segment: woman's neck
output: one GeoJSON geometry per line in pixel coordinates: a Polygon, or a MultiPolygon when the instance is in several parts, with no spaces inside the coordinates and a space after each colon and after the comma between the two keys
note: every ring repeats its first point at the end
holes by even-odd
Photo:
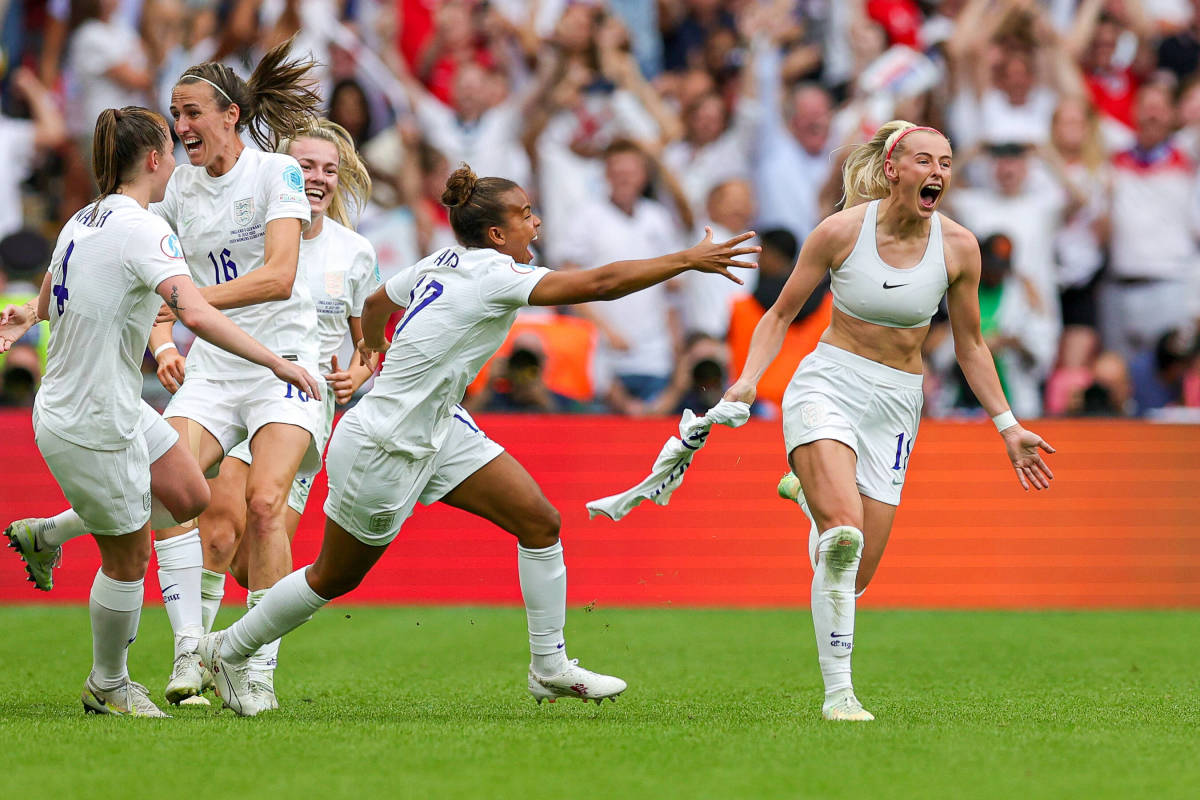
{"type": "Polygon", "coordinates": [[[922,216],[906,206],[894,194],[881,201],[877,215],[877,228],[883,230],[886,234],[902,239],[913,237],[923,237],[928,235],[930,224],[930,219],[922,216]]]}
{"type": "Polygon", "coordinates": [[[323,229],[323,224],[325,217],[324,213],[317,213],[312,216],[311,222],[307,230],[302,234],[302,239],[309,240],[314,239],[320,235],[323,229]]]}
{"type": "Polygon", "coordinates": [[[152,193],[152,189],[148,180],[136,179],[120,186],[115,190],[114,194],[124,195],[136,201],[144,209],[148,207],[152,193]]]}
{"type": "Polygon", "coordinates": [[[245,148],[244,143],[235,134],[232,142],[225,146],[205,169],[211,177],[220,177],[227,173],[235,166],[238,159],[245,148]]]}

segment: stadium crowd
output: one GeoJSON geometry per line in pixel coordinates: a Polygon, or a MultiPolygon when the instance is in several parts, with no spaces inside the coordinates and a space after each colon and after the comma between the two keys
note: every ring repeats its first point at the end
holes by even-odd
{"type": "MultiPolygon", "coordinates": [[[[754,325],[779,294],[807,234],[841,202],[841,159],[885,121],[898,117],[946,131],[955,147],[955,184],[946,211],[978,236],[983,253],[982,327],[1013,409],[1019,417],[1068,415],[1198,417],[1200,406],[1200,12],[1200,0],[259,0],[50,0],[2,3],[3,111],[0,121],[0,307],[35,295],[59,226],[96,193],[89,174],[91,131],[100,110],[130,104],[166,110],[174,79],[187,64],[218,59],[245,75],[264,51],[290,37],[317,60],[327,116],[353,133],[377,187],[357,229],[375,245],[383,278],[454,240],[439,200],[447,175],[461,162],[532,188],[542,223],[537,262],[572,270],[682,248],[712,228],[717,240],[753,227],[763,251],[744,288],[700,273],[616,301],[573,310],[529,311],[465,401],[470,410],[547,411],[607,410],[632,415],[708,409],[742,369],[754,325]]],[[[758,414],[774,417],[790,376],[828,323],[832,303],[827,284],[819,287],[791,325],[783,353],[759,383],[758,414]]],[[[926,345],[926,415],[982,414],[955,363],[945,314],[936,317],[926,345]]],[[[46,333],[35,328],[3,361],[0,403],[28,406],[36,388],[46,333]]],[[[147,391],[155,387],[153,357],[146,355],[147,391]]]]}

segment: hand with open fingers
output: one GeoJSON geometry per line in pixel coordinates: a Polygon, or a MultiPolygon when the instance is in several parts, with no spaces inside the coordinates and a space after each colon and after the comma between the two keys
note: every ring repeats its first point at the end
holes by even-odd
{"type": "Polygon", "coordinates": [[[1050,488],[1050,482],[1054,477],[1053,473],[1042,457],[1039,448],[1049,454],[1057,451],[1034,432],[1023,429],[1019,424],[1005,429],[1002,433],[1008,454],[1023,488],[1028,491],[1031,485],[1038,490],[1050,488]]]}
{"type": "Polygon", "coordinates": [[[156,374],[163,387],[173,395],[180,388],[185,377],[185,359],[175,348],[168,348],[158,357],[156,374]]]}
{"type": "Polygon", "coordinates": [[[160,308],[156,317],[155,324],[172,323],[176,321],[176,316],[170,307],[164,303],[160,308]]]}
{"type": "Polygon", "coordinates": [[[343,405],[349,402],[355,389],[351,373],[344,369],[339,369],[338,359],[335,354],[332,358],[331,372],[324,377],[329,387],[334,393],[336,403],[343,405]]]}
{"type": "Polygon", "coordinates": [[[8,305],[0,315],[0,353],[8,351],[32,326],[36,320],[36,315],[32,313],[28,305],[8,305]]]}
{"type": "Polygon", "coordinates": [[[757,254],[762,251],[760,246],[737,247],[757,235],[754,231],[744,232],[724,242],[714,242],[711,227],[705,226],[705,238],[689,251],[690,268],[698,271],[721,274],[738,284],[744,284],[743,280],[729,272],[728,267],[757,268],[757,263],[737,260],[738,256],[757,254]]]}
{"type": "Polygon", "coordinates": [[[281,363],[273,371],[277,377],[307,394],[314,399],[320,400],[322,396],[318,380],[312,376],[309,372],[297,363],[281,359],[281,363]]]}
{"type": "Polygon", "coordinates": [[[756,387],[755,385],[738,380],[727,389],[722,399],[727,401],[736,402],[743,402],[749,405],[753,405],[756,397],[756,387]]]}

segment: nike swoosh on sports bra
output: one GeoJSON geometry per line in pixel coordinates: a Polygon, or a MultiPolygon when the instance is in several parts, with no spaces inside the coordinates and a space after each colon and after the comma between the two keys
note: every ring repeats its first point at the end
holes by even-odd
{"type": "Polygon", "coordinates": [[[835,307],[849,316],[881,326],[901,328],[916,328],[928,325],[948,287],[948,277],[944,254],[940,216],[936,211],[932,217],[927,247],[920,262],[912,268],[896,268],[883,261],[878,252],[876,238],[876,228],[879,199],[868,204],[857,241],[851,253],[839,267],[831,270],[831,286],[835,307]]]}

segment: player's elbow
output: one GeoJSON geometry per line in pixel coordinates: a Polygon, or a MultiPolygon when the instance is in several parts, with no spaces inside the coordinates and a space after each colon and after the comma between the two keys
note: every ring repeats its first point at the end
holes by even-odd
{"type": "Polygon", "coordinates": [[[289,299],[292,295],[294,280],[286,280],[280,279],[270,281],[266,288],[267,296],[264,300],[271,301],[281,301],[289,299]]]}

